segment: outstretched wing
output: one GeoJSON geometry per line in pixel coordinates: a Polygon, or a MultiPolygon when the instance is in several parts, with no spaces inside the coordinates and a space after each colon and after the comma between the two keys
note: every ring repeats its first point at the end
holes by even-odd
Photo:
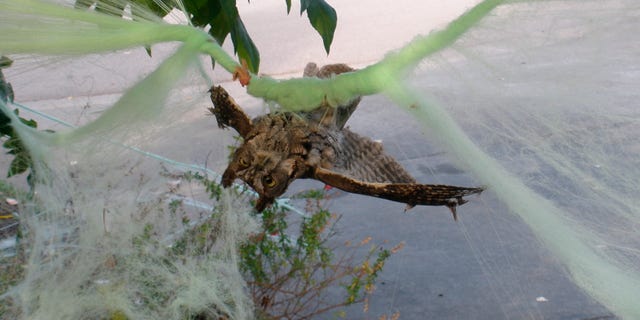
{"type": "Polygon", "coordinates": [[[481,193],[484,189],[480,187],[473,188],[444,185],[416,184],[417,183],[388,183],[368,182],[357,180],[345,175],[329,170],[321,168],[316,168],[314,172],[314,178],[329,185],[348,192],[383,198],[389,200],[405,203],[411,207],[417,205],[446,206],[451,210],[454,220],[457,220],[456,207],[467,202],[464,197],[469,195],[481,193]]]}
{"type": "MultiPolygon", "coordinates": [[[[357,97],[348,104],[339,106],[335,108],[328,105],[322,105],[316,110],[307,113],[309,120],[316,121],[326,126],[335,125],[338,129],[342,129],[351,115],[356,109],[361,99],[360,97],[357,97]]],[[[328,78],[334,75],[354,71],[356,70],[345,64],[331,64],[318,68],[316,64],[310,61],[305,68],[303,74],[304,77],[328,78]]]]}

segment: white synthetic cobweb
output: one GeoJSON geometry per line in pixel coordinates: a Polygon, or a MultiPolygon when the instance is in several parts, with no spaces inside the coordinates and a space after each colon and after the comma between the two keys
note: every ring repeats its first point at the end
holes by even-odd
{"type": "MultiPolygon", "coordinates": [[[[640,176],[638,93],[637,85],[640,81],[640,43],[637,34],[640,11],[637,1],[557,1],[517,2],[501,6],[448,49],[426,60],[409,83],[446,109],[478,147],[491,156],[491,164],[506,168],[514,188],[492,188],[492,171],[471,165],[477,158],[457,148],[461,139],[441,142],[464,165],[504,201],[528,223],[542,241],[567,267],[567,274],[614,313],[632,320],[638,313],[637,307],[626,303],[637,298],[620,288],[594,293],[608,283],[619,284],[617,270],[629,279],[638,279],[640,240],[637,193],[640,176]],[[550,214],[551,219],[540,218],[536,213],[550,214]],[[585,247],[593,254],[581,255],[585,247]],[[579,251],[572,246],[579,240],[579,251]]],[[[133,319],[180,318],[185,312],[222,312],[238,319],[250,318],[252,310],[237,269],[233,247],[255,228],[245,205],[226,193],[216,251],[191,260],[162,261],[168,249],[163,241],[173,233],[182,233],[182,216],[171,214],[167,198],[172,195],[164,169],[157,160],[146,158],[121,144],[161,153],[171,151],[183,160],[222,169],[230,140],[217,133],[196,130],[195,122],[213,122],[203,115],[202,106],[208,106],[206,81],[190,73],[186,82],[197,84],[187,91],[172,90],[165,108],[150,105],[154,119],[119,124],[118,130],[89,131],[74,143],[49,144],[24,132],[32,152],[40,156],[38,202],[29,208],[35,214],[25,219],[31,250],[27,277],[22,286],[11,292],[20,295],[25,315],[34,318],[96,318],[120,311],[133,319]]],[[[506,265],[488,267],[493,273],[518,273],[516,261],[506,265]]],[[[498,306],[506,319],[514,313],[506,311],[521,298],[516,291],[514,297],[498,306]]],[[[151,87],[141,95],[150,99],[169,90],[151,87]]],[[[186,214],[194,220],[209,213],[191,208],[186,214]]],[[[203,193],[195,186],[181,190],[197,198],[203,193]]],[[[474,251],[485,262],[493,257],[482,248],[474,251]]],[[[499,208],[485,208],[490,225],[499,208]]],[[[483,237],[473,236],[469,244],[481,248],[483,237]]],[[[430,136],[444,138],[444,133],[435,125],[430,136]]],[[[524,313],[524,317],[543,318],[542,313],[524,313]]],[[[127,119],[127,108],[121,108],[120,119],[127,119]]],[[[492,282],[496,275],[485,275],[492,282]]]]}
{"type": "MultiPolygon", "coordinates": [[[[640,286],[640,215],[637,195],[640,173],[638,93],[635,88],[640,81],[640,40],[631,30],[638,30],[640,10],[634,1],[542,1],[503,5],[451,47],[427,62],[413,85],[430,94],[433,100],[442,103],[475,143],[517,179],[503,185],[502,177],[490,167],[476,168],[473,163],[478,159],[466,150],[455,152],[462,162],[471,167],[517,213],[526,221],[548,248],[558,256],[575,282],[619,316],[632,319],[640,313],[635,302],[640,286]],[[530,189],[521,194],[520,182],[530,189]],[[493,186],[491,174],[496,174],[493,186]]],[[[444,144],[454,144],[458,142],[449,140],[444,144]]]]}
{"type": "MultiPolygon", "coordinates": [[[[161,154],[183,143],[185,152],[195,148],[188,146],[189,133],[206,137],[209,150],[215,152],[209,161],[213,167],[226,157],[227,150],[215,135],[187,130],[182,126],[196,116],[208,121],[203,109],[191,110],[195,102],[207,98],[205,81],[190,69],[189,84],[197,86],[197,93],[188,91],[167,91],[155,80],[153,88],[143,85],[137,94],[142,100],[126,95],[120,100],[120,113],[92,124],[97,131],[62,129],[52,137],[22,127],[19,132],[34,159],[37,176],[35,203],[24,208],[22,223],[29,246],[28,271],[21,285],[9,292],[20,304],[23,317],[37,319],[93,319],[114,317],[119,313],[130,319],[177,319],[197,314],[228,316],[234,319],[252,319],[252,302],[246,295],[237,259],[238,245],[257,230],[258,225],[249,215],[250,207],[231,192],[223,192],[219,203],[212,203],[201,185],[187,181],[179,175],[189,168],[179,168],[142,154],[139,150],[151,150],[161,154]],[[216,214],[216,225],[209,226],[210,231],[201,233],[210,242],[208,251],[194,254],[195,244],[180,240],[189,235],[193,229],[212,222],[205,218],[216,214]],[[186,197],[209,204],[200,207],[173,201],[186,197]],[[170,93],[167,101],[154,101],[153,94],[162,96],[165,91],[170,93]],[[180,253],[174,253],[176,243],[181,243],[180,253]],[[142,115],[134,109],[153,114],[142,115]]],[[[162,83],[176,86],[176,80],[161,78],[162,83]]],[[[170,71],[176,76],[182,72],[170,71]]],[[[205,171],[193,169],[207,175],[205,171]]]]}

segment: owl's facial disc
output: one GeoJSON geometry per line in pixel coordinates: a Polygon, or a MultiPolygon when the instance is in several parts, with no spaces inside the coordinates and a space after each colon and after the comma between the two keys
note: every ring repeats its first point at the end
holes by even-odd
{"type": "Polygon", "coordinates": [[[230,185],[233,180],[237,178],[241,179],[257,192],[262,200],[258,202],[263,206],[267,206],[271,204],[273,200],[285,193],[289,184],[296,179],[301,177],[306,171],[306,167],[303,159],[299,156],[293,155],[289,152],[288,148],[281,145],[270,145],[265,142],[262,135],[246,140],[235,152],[232,160],[226,170],[223,176],[223,185],[227,184],[230,185]]]}
{"type": "Polygon", "coordinates": [[[284,152],[277,152],[273,150],[266,150],[258,148],[258,144],[251,141],[238,148],[223,177],[232,178],[232,179],[239,178],[249,185],[260,195],[264,195],[271,198],[276,197],[285,192],[289,182],[287,180],[288,175],[283,172],[287,167],[279,165],[285,159],[286,155],[284,152]]]}
{"type": "Polygon", "coordinates": [[[256,158],[258,160],[244,172],[241,177],[244,181],[251,185],[258,194],[273,198],[278,197],[284,193],[289,185],[295,178],[291,179],[291,169],[290,161],[282,154],[273,153],[267,156],[259,154],[256,158]]]}

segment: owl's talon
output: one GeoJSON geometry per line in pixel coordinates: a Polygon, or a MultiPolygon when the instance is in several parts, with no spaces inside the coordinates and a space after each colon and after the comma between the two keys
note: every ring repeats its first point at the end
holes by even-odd
{"type": "Polygon", "coordinates": [[[454,221],[457,221],[457,210],[456,212],[457,204],[455,203],[451,203],[446,206],[450,209],[450,210],[453,216],[454,221]]]}

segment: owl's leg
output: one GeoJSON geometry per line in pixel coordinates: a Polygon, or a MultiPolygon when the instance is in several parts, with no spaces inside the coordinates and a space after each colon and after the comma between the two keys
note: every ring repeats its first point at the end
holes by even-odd
{"type": "Polygon", "coordinates": [[[226,91],[225,89],[220,86],[212,86],[210,90],[209,89],[211,100],[214,106],[208,109],[216,118],[219,128],[233,127],[244,139],[253,126],[251,119],[246,115],[233,99],[226,91]]]}
{"type": "Polygon", "coordinates": [[[419,205],[446,206],[451,210],[454,220],[457,220],[456,207],[467,202],[463,197],[474,194],[480,194],[485,188],[478,187],[474,188],[443,185],[436,185],[409,183],[384,183],[366,182],[354,179],[336,172],[321,168],[315,168],[313,179],[314,178],[327,184],[348,192],[372,196],[394,201],[405,203],[411,206],[419,205]]]}

